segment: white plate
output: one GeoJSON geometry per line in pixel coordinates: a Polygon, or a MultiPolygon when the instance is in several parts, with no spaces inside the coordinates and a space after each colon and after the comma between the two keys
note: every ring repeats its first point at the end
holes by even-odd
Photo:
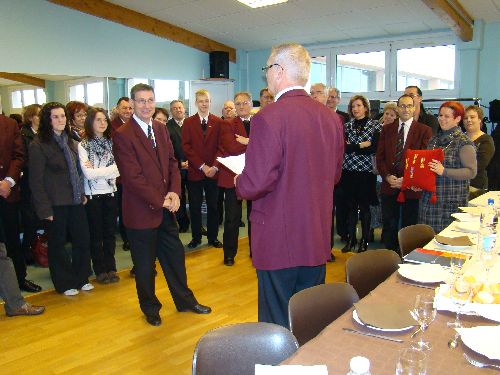
{"type": "Polygon", "coordinates": [[[500,347],[498,344],[500,336],[500,326],[476,326],[478,327],[456,329],[460,334],[462,342],[468,347],[474,351],[483,355],[493,360],[500,360],[500,347]]]}
{"type": "Polygon", "coordinates": [[[405,278],[411,280],[422,283],[436,283],[443,282],[449,277],[449,273],[445,270],[438,264],[400,264],[399,266],[398,273],[405,278]]]}
{"type": "Polygon", "coordinates": [[[466,213],[470,214],[470,215],[479,217],[481,213],[482,209],[479,207],[459,207],[459,209],[466,213]]]}
{"type": "Polygon", "coordinates": [[[456,246],[443,244],[439,243],[436,239],[432,240],[441,248],[446,250],[453,251],[459,251],[470,250],[476,245],[468,246],[456,246]]]}
{"type": "Polygon", "coordinates": [[[416,326],[412,325],[404,328],[398,329],[385,329],[376,327],[363,323],[360,319],[358,315],[356,310],[353,310],[353,311],[352,315],[354,320],[361,325],[377,331],[388,332],[402,332],[413,328],[416,326]]]}
{"type": "Polygon", "coordinates": [[[451,214],[452,217],[460,221],[461,222],[470,222],[472,223],[479,222],[479,216],[475,216],[471,214],[463,212],[458,212],[460,213],[455,213],[451,214]]]}
{"type": "Polygon", "coordinates": [[[460,231],[468,233],[478,233],[479,231],[480,225],[479,221],[475,222],[455,222],[455,228],[460,231]]]}

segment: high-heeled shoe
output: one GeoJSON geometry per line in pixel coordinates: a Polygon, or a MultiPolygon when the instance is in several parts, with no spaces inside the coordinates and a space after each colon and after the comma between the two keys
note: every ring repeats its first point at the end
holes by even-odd
{"type": "Polygon", "coordinates": [[[357,243],[356,238],[349,238],[346,244],[341,250],[342,253],[350,252],[353,251],[356,246],[357,243]]]}
{"type": "Polygon", "coordinates": [[[358,246],[357,253],[359,253],[367,251],[368,245],[368,241],[365,240],[367,239],[362,238],[359,243],[358,246]]]}

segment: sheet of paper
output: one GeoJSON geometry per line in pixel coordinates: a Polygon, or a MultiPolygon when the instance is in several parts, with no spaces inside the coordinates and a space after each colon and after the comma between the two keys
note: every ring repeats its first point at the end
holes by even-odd
{"type": "Polygon", "coordinates": [[[245,154],[240,154],[242,155],[234,156],[222,157],[218,157],[217,160],[218,161],[236,174],[241,174],[244,168],[245,164],[245,154]]]}
{"type": "Polygon", "coordinates": [[[328,375],[328,370],[326,365],[315,365],[311,366],[299,365],[287,365],[277,366],[265,365],[255,364],[255,375],[328,375]]]}

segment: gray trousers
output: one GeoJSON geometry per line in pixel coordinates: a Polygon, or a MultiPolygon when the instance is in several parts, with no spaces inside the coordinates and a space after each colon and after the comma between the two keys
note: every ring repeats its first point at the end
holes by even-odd
{"type": "Polygon", "coordinates": [[[0,297],[4,300],[5,304],[4,307],[6,311],[13,311],[19,308],[25,304],[25,301],[21,294],[13,264],[11,259],[7,255],[5,244],[0,241],[0,297]]]}

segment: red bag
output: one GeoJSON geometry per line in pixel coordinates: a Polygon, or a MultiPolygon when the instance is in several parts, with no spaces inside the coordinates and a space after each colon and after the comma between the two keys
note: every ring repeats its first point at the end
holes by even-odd
{"type": "Polygon", "coordinates": [[[429,150],[415,150],[407,149],[405,157],[405,165],[403,179],[401,189],[397,199],[398,202],[405,202],[405,197],[403,191],[409,189],[413,186],[432,193],[430,202],[434,204],[436,203],[436,173],[431,171],[428,163],[433,159],[443,162],[444,158],[444,151],[440,148],[429,150]]]}
{"type": "Polygon", "coordinates": [[[45,233],[43,234],[37,234],[35,239],[31,247],[33,256],[36,263],[41,267],[47,268],[49,264],[48,259],[48,237],[45,233]]]}

